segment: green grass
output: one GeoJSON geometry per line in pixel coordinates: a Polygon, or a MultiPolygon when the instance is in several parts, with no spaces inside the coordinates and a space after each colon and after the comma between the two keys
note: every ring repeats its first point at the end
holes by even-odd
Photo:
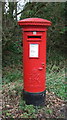
{"type": "Polygon", "coordinates": [[[60,71],[56,72],[57,71],[54,72],[52,68],[51,71],[52,72],[48,72],[47,70],[46,78],[47,90],[54,92],[56,95],[62,99],[65,99],[66,98],[65,89],[65,71],[63,67],[60,71]]]}
{"type": "Polygon", "coordinates": [[[26,105],[25,102],[26,101],[20,100],[19,108],[23,111],[24,111],[22,115],[21,113],[21,117],[24,118],[36,118],[36,110],[34,106],[32,105],[26,105]]]}
{"type": "Polygon", "coordinates": [[[4,71],[3,75],[4,73],[3,79],[3,83],[6,84],[10,83],[11,82],[19,82],[17,83],[23,82],[21,80],[23,75],[22,75],[21,71],[15,68],[12,68],[14,69],[11,69],[4,71]]]}
{"type": "Polygon", "coordinates": [[[67,55],[63,52],[62,48],[60,51],[60,49],[56,49],[52,48],[53,49],[49,49],[47,55],[47,61],[46,76],[46,80],[47,90],[54,92],[59,98],[60,96],[60,98],[65,100],[66,96],[65,90],[66,86],[65,81],[65,71],[66,61],[67,55]]]}

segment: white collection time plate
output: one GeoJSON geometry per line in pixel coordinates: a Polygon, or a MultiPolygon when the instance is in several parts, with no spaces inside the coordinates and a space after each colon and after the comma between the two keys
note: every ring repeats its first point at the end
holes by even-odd
{"type": "Polygon", "coordinates": [[[39,44],[30,44],[29,49],[29,57],[34,57],[38,58],[38,54],[39,44]]]}

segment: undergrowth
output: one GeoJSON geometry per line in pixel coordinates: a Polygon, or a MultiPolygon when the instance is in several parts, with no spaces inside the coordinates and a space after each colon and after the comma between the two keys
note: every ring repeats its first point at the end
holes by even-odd
{"type": "MultiPolygon", "coordinates": [[[[65,100],[66,96],[65,89],[65,60],[62,55],[55,53],[54,55],[53,53],[53,57],[51,53],[50,56],[48,53],[47,58],[46,76],[46,88],[48,91],[53,92],[59,97],[64,100],[65,100]],[[54,56],[55,54],[55,58],[54,56]]],[[[20,68],[22,66],[20,61],[19,59],[20,57],[19,56],[17,57],[16,55],[15,59],[13,59],[14,57],[12,53],[12,66],[9,61],[9,63],[7,63],[9,65],[4,65],[3,70],[3,82],[2,80],[3,86],[3,91],[5,88],[4,86],[7,85],[9,89],[9,91],[16,91],[16,94],[21,96],[22,91],[23,87],[23,75],[22,68],[19,69],[18,64],[19,61],[20,68]],[[16,64],[15,66],[15,62],[16,60],[16,64]]],[[[23,114],[21,114],[21,119],[22,117],[25,118],[30,118],[30,115],[32,118],[36,118],[35,117],[37,113],[37,112],[33,105],[26,105],[25,101],[24,101],[21,99],[20,98],[19,105],[19,110],[20,108],[23,112],[23,114]]],[[[52,110],[50,109],[46,109],[46,113],[52,114],[52,110]]],[[[6,62],[7,62],[6,60],[5,64],[6,62]]],[[[12,92],[11,93],[12,95],[12,92]]]]}

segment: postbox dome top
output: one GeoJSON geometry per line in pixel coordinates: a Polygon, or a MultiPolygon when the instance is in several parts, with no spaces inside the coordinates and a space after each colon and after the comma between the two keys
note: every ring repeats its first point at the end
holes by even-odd
{"type": "Polygon", "coordinates": [[[33,25],[37,25],[50,26],[51,24],[51,22],[45,19],[39,18],[28,18],[18,21],[18,23],[20,26],[33,25]]]}

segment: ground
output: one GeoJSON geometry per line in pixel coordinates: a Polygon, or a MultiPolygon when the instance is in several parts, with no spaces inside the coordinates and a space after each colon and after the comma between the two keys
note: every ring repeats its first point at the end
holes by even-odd
{"type": "MultiPolygon", "coordinates": [[[[18,90],[12,89],[16,86],[15,85],[14,83],[10,83],[9,85],[4,85],[3,88],[4,88],[2,94],[3,92],[3,109],[2,107],[3,111],[2,118],[7,118],[5,117],[10,118],[25,118],[26,115],[27,118],[31,118],[31,116],[35,118],[38,118],[42,120],[45,120],[45,118],[64,118],[65,116],[65,101],[56,96],[54,92],[50,92],[46,90],[46,97],[45,106],[42,107],[44,108],[34,108],[38,111],[34,113],[34,116],[32,116],[29,112],[28,114],[29,110],[21,109],[20,109],[19,105],[20,107],[20,102],[21,96],[19,92],[18,94],[18,90]]],[[[19,85],[22,89],[22,85],[20,84],[19,85]]],[[[22,105],[23,107],[23,102],[22,105]]],[[[34,109],[33,107],[32,109],[34,109]]]]}
{"type": "MultiPolygon", "coordinates": [[[[57,119],[57,118],[61,120],[65,118],[66,114],[66,105],[67,101],[65,99],[66,96],[65,91],[65,72],[63,64],[63,60],[61,63],[60,61],[60,66],[56,65],[58,64],[53,64],[53,62],[52,62],[49,64],[47,64],[46,73],[46,97],[45,106],[41,107],[35,107],[32,105],[26,105],[22,98],[22,94],[23,84],[23,68],[21,64],[20,63],[19,65],[20,61],[18,61],[19,66],[13,63],[13,65],[9,65],[4,67],[3,70],[3,79],[2,84],[3,88],[2,91],[0,91],[2,94],[2,101],[0,98],[0,104],[2,104],[2,115],[0,112],[0,116],[3,118],[18,118],[16,119],[24,118],[31,119],[35,118],[35,120],[46,120],[46,118],[49,118],[51,120],[50,118],[52,118],[52,120],[57,119]]],[[[7,63],[10,64],[12,63],[7,63]]],[[[10,60],[12,60],[11,58],[10,60]]],[[[16,61],[15,63],[17,63],[16,61]]],[[[1,106],[0,108],[1,110],[1,106]]]]}

